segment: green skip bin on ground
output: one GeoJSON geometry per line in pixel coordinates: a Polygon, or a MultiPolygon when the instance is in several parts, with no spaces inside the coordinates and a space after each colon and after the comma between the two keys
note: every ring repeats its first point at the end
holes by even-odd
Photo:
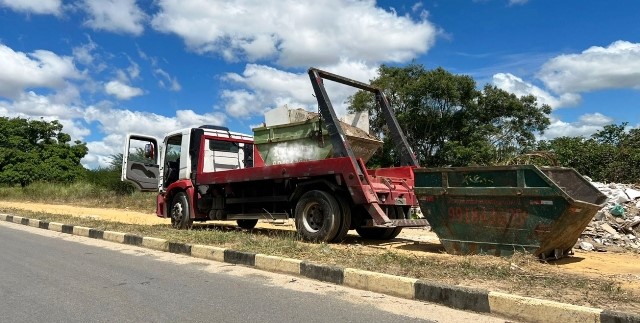
{"type": "Polygon", "coordinates": [[[569,254],[583,231],[608,198],[572,168],[552,167],[538,167],[530,165],[515,166],[443,168],[419,168],[415,170],[415,191],[422,211],[448,253],[455,254],[492,254],[498,256],[510,255],[517,251],[529,252],[543,259],[552,258],[559,259],[569,254]]]}

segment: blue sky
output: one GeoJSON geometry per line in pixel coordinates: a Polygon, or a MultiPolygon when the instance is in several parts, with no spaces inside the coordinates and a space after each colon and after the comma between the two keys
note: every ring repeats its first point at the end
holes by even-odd
{"type": "MultiPolygon", "coordinates": [[[[200,124],[223,124],[237,131],[251,133],[251,127],[262,122],[264,111],[282,105],[312,109],[316,105],[305,69],[312,66],[364,81],[374,78],[379,64],[404,65],[414,61],[430,68],[441,66],[453,73],[473,75],[479,87],[489,83],[519,95],[532,94],[553,107],[552,125],[541,138],[551,138],[564,135],[589,135],[607,124],[627,122],[633,127],[640,126],[640,1],[630,0],[610,1],[564,0],[458,0],[420,1],[290,0],[218,1],[188,0],[0,0],[0,116],[59,119],[73,138],[87,142],[90,151],[82,163],[89,168],[108,165],[110,155],[121,152],[125,134],[131,132],[162,136],[164,132],[200,124]]],[[[328,89],[335,106],[344,111],[344,101],[353,90],[332,84],[328,89]]]]}

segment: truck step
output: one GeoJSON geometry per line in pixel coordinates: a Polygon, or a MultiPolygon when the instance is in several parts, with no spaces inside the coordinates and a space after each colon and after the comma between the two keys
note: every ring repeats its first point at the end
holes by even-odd
{"type": "Polygon", "coordinates": [[[289,215],[286,213],[246,213],[242,214],[227,214],[227,220],[247,220],[256,219],[263,220],[288,219],[289,215]]]}
{"type": "Polygon", "coordinates": [[[373,220],[368,220],[365,227],[379,227],[383,228],[387,227],[421,227],[428,226],[429,222],[425,219],[391,219],[388,225],[375,225],[373,220]]]}

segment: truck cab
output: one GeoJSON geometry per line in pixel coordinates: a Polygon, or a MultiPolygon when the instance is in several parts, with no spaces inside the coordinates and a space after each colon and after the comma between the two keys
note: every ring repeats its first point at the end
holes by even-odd
{"type": "Polygon", "coordinates": [[[126,139],[122,167],[122,180],[132,183],[142,191],[159,191],[158,206],[155,214],[161,217],[168,217],[167,203],[160,203],[165,195],[174,196],[166,193],[173,188],[186,189],[193,189],[196,176],[198,172],[217,172],[254,167],[253,136],[231,131],[225,127],[209,125],[204,125],[196,128],[186,128],[168,133],[162,141],[150,136],[135,134],[129,134],[126,139]]]}

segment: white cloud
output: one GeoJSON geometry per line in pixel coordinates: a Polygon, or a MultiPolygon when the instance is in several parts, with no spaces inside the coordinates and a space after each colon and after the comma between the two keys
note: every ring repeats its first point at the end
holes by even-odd
{"type": "Polygon", "coordinates": [[[21,52],[16,52],[12,49],[4,45],[0,44],[0,96],[12,98],[17,97],[24,89],[40,87],[49,88],[58,88],[62,87],[66,84],[65,80],[80,77],[80,73],[76,70],[71,57],[63,56],[59,56],[52,52],[44,50],[37,50],[29,54],[21,52]]]}
{"type": "Polygon", "coordinates": [[[113,108],[108,106],[91,106],[85,109],[83,117],[86,122],[99,122],[101,132],[105,135],[101,140],[88,142],[89,154],[81,161],[87,168],[106,167],[111,162],[110,156],[122,152],[126,133],[132,133],[142,134],[162,138],[168,131],[207,124],[222,125],[227,117],[221,113],[214,113],[198,114],[191,110],[177,110],[175,117],[169,117],[152,113],[113,108]]]}
{"type": "Polygon", "coordinates": [[[54,102],[51,97],[39,95],[30,91],[19,94],[21,95],[15,100],[11,102],[5,101],[0,101],[0,106],[6,109],[16,116],[18,115],[28,117],[59,117],[63,119],[70,119],[81,116],[81,109],[76,106],[71,106],[64,104],[54,102]]]}
{"type": "Polygon", "coordinates": [[[122,152],[124,140],[127,133],[145,134],[161,138],[169,131],[206,124],[223,125],[227,117],[221,113],[212,113],[198,114],[192,110],[177,110],[175,116],[169,117],[152,113],[113,108],[110,104],[104,104],[85,107],[57,102],[58,95],[44,96],[30,92],[20,94],[16,100],[10,101],[0,100],[0,115],[12,118],[17,117],[49,121],[58,120],[63,126],[63,131],[71,136],[72,140],[85,140],[93,131],[87,126],[91,123],[97,124],[102,138],[87,142],[88,154],[81,162],[87,168],[108,167],[111,160],[109,156],[122,152]]]}
{"type": "Polygon", "coordinates": [[[94,60],[93,51],[97,48],[97,44],[90,38],[88,36],[88,43],[77,46],[72,49],[74,60],[81,64],[88,65],[92,64],[94,60]]]}
{"type": "Polygon", "coordinates": [[[105,92],[116,97],[121,100],[127,100],[133,97],[138,96],[143,94],[143,90],[139,88],[132,87],[117,80],[113,80],[105,84],[105,92]]]}
{"type": "MultiPolygon", "coordinates": [[[[225,80],[242,85],[243,89],[223,91],[222,96],[226,112],[233,117],[249,117],[259,115],[272,108],[287,105],[293,108],[300,107],[313,110],[317,110],[317,102],[307,73],[293,73],[262,65],[248,64],[242,74],[230,73],[226,75],[225,80]]],[[[337,65],[323,68],[327,71],[360,81],[367,82],[376,75],[376,69],[367,67],[364,63],[356,63],[344,61],[337,65]]],[[[327,80],[325,84],[331,101],[338,114],[343,115],[346,110],[346,101],[349,96],[355,93],[356,89],[335,83],[327,80]]]]}
{"type": "Polygon", "coordinates": [[[172,91],[180,91],[182,87],[181,86],[176,77],[173,77],[163,70],[164,69],[156,68],[154,71],[154,76],[155,74],[158,78],[158,83],[160,87],[164,89],[168,89],[172,91]]]}
{"type": "Polygon", "coordinates": [[[144,12],[136,5],[135,0],[84,0],[81,7],[90,17],[85,21],[85,25],[97,30],[102,30],[119,33],[124,33],[136,35],[141,35],[144,31],[144,23],[147,18],[144,12]]]}
{"type": "Polygon", "coordinates": [[[597,131],[602,129],[603,126],[611,124],[615,121],[613,118],[606,116],[600,113],[593,113],[589,114],[585,114],[579,117],[577,121],[573,122],[565,122],[552,115],[551,118],[551,125],[539,139],[545,139],[547,140],[563,136],[568,136],[572,137],[577,136],[582,136],[589,137],[597,131]]]}
{"type": "Polygon", "coordinates": [[[566,54],[555,57],[543,65],[538,75],[548,88],[557,93],[574,93],[615,88],[631,88],[640,89],[640,43],[633,43],[626,41],[616,41],[607,47],[593,46],[579,54],[566,54]]]}
{"type": "Polygon", "coordinates": [[[529,1],[527,0],[509,0],[509,6],[516,5],[522,5],[527,3],[529,1]]]}
{"type": "Polygon", "coordinates": [[[138,64],[132,61],[131,60],[131,65],[127,68],[127,72],[130,79],[138,79],[140,75],[140,69],[138,64]]]}
{"type": "Polygon", "coordinates": [[[574,106],[580,103],[581,99],[579,95],[571,93],[565,93],[559,96],[555,96],[544,90],[530,83],[529,83],[514,75],[509,73],[498,73],[493,76],[492,82],[499,88],[519,96],[529,95],[533,95],[538,99],[538,103],[543,104],[547,104],[553,108],[557,108],[570,106],[574,106]]]}
{"type": "Polygon", "coordinates": [[[0,0],[0,6],[5,6],[10,8],[15,11],[36,14],[47,14],[60,15],[62,11],[62,0],[0,0]]]}
{"type": "Polygon", "coordinates": [[[190,48],[200,53],[217,53],[229,60],[245,59],[252,61],[276,59],[283,66],[337,65],[344,58],[355,58],[368,63],[377,63],[382,61],[403,62],[425,53],[433,46],[437,32],[435,27],[427,20],[415,21],[407,16],[399,16],[395,13],[375,6],[375,1],[330,0],[326,1],[272,0],[268,1],[246,0],[204,2],[197,0],[159,0],[160,11],[155,14],[151,25],[160,32],[173,33],[181,37],[190,48]]]}
{"type": "Polygon", "coordinates": [[[4,101],[0,100],[0,115],[7,117],[14,118],[41,119],[47,121],[59,120],[63,127],[63,132],[67,133],[71,136],[72,140],[81,140],[90,133],[89,129],[77,120],[83,113],[82,108],[76,105],[69,105],[65,103],[68,99],[69,94],[65,92],[73,93],[73,89],[64,92],[55,94],[51,96],[42,96],[30,91],[30,92],[21,93],[14,101],[4,101]]]}

